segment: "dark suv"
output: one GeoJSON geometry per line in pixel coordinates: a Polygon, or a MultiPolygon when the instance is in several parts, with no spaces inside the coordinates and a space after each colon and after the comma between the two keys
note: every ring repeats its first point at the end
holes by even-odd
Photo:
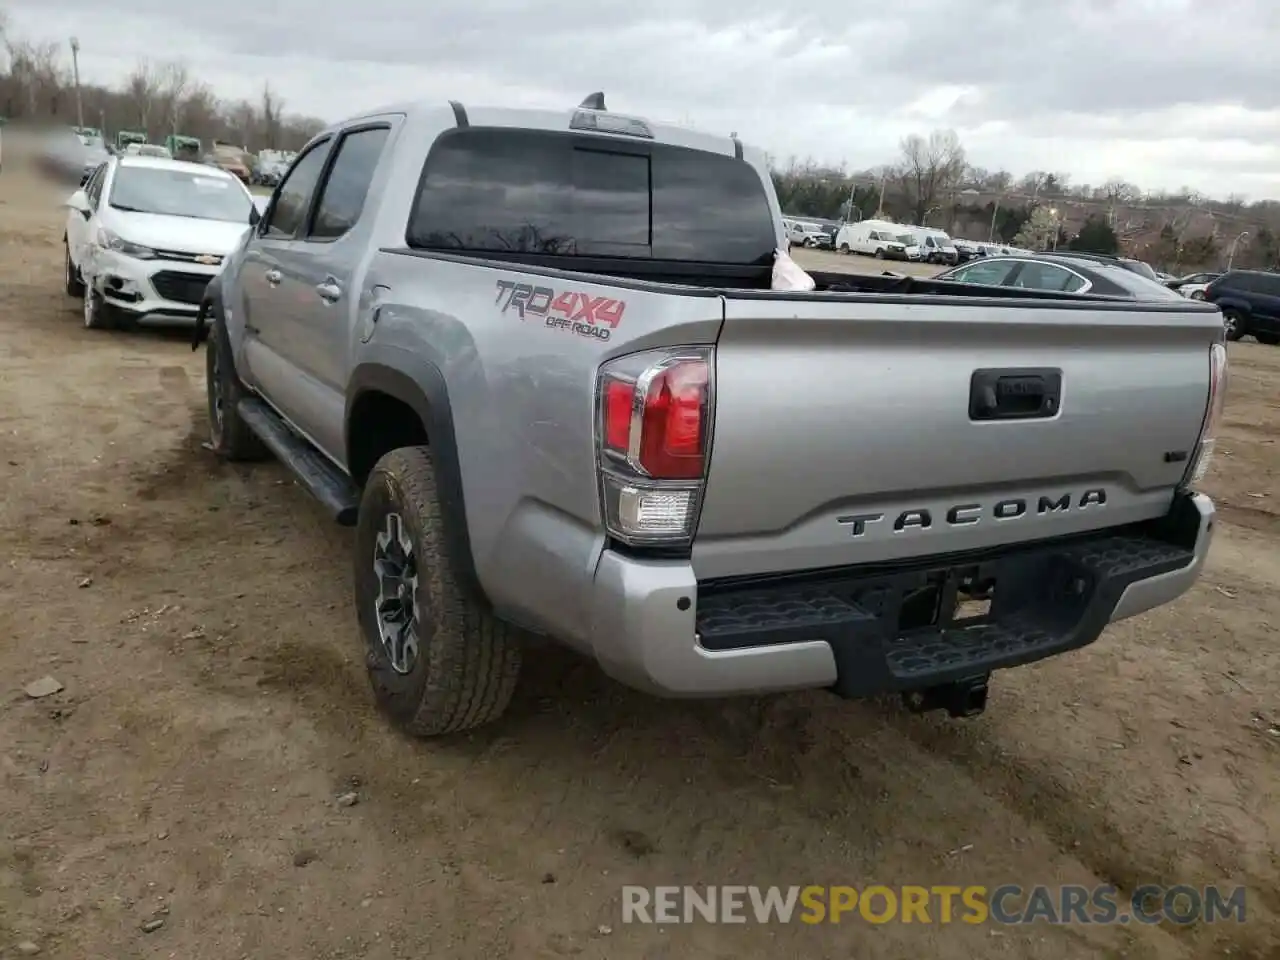
{"type": "Polygon", "coordinates": [[[1261,343],[1269,345],[1280,343],[1280,274],[1256,271],[1235,270],[1227,273],[1210,283],[1204,293],[1205,300],[1217,304],[1222,310],[1226,339],[1237,340],[1249,333],[1261,343]]]}

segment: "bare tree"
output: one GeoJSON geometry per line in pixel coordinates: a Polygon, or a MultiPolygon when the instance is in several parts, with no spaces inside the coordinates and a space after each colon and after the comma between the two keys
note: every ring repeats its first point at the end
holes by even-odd
{"type": "Polygon", "coordinates": [[[231,139],[243,146],[249,147],[254,138],[258,126],[259,118],[254,105],[246,100],[240,100],[226,108],[225,113],[231,139]]]}
{"type": "MultiPolygon", "coordinates": [[[[1115,228],[1117,207],[1122,205],[1135,203],[1142,197],[1141,189],[1117,176],[1106,181],[1100,189],[1100,198],[1107,203],[1107,213],[1108,223],[1115,228]]],[[[1123,228],[1118,228],[1118,232],[1123,233],[1123,228]]]]}
{"type": "Polygon", "coordinates": [[[158,98],[164,112],[166,125],[170,134],[179,136],[188,103],[188,97],[192,83],[191,74],[185,62],[178,60],[162,63],[157,70],[157,84],[158,98]]]}
{"type": "Polygon", "coordinates": [[[133,109],[139,128],[149,134],[152,117],[161,89],[161,79],[155,66],[145,58],[140,58],[125,83],[125,93],[133,109]]]}
{"type": "Polygon", "coordinates": [[[261,117],[266,147],[270,149],[275,149],[279,138],[284,103],[283,99],[273,92],[268,81],[264,84],[261,101],[261,117]]]}
{"type": "Polygon", "coordinates": [[[1023,192],[1031,195],[1033,202],[1037,199],[1041,191],[1045,187],[1050,175],[1044,171],[1035,170],[1025,174],[1019,182],[1019,187],[1023,192]]]}
{"type": "Polygon", "coordinates": [[[939,205],[944,196],[958,184],[965,170],[965,154],[956,132],[949,130],[939,130],[931,133],[927,139],[916,135],[909,136],[901,142],[902,159],[897,178],[912,205],[915,223],[923,223],[928,213],[939,205]]]}
{"type": "Polygon", "coordinates": [[[1140,189],[1134,185],[1118,177],[1113,177],[1105,182],[1101,188],[1101,198],[1112,204],[1118,204],[1133,203],[1140,199],[1142,194],[1140,189]]]}

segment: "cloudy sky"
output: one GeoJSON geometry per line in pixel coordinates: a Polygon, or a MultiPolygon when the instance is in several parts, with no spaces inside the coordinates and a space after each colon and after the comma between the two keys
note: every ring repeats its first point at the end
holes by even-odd
{"type": "Polygon", "coordinates": [[[93,82],[119,82],[139,56],[182,57],[225,98],[255,97],[268,78],[290,109],[332,119],[385,102],[417,97],[505,105],[573,106],[590,91],[604,89],[610,108],[739,135],[784,160],[793,156],[864,169],[893,159],[901,136],[942,126],[957,129],[974,164],[996,169],[1067,171],[1076,183],[1099,183],[1117,174],[1148,188],[1190,186],[1208,194],[1280,198],[1280,6],[1267,0],[807,0],[789,3],[777,0],[367,0],[4,0],[16,33],[33,39],[80,38],[82,77],[93,82]]]}

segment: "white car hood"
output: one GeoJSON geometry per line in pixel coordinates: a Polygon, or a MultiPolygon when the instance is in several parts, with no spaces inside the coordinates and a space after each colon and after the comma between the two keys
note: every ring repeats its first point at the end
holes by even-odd
{"type": "Polygon", "coordinates": [[[208,220],[156,214],[132,213],[113,209],[104,225],[126,241],[155,249],[196,254],[206,253],[224,256],[236,248],[240,239],[249,228],[248,222],[208,220]]]}

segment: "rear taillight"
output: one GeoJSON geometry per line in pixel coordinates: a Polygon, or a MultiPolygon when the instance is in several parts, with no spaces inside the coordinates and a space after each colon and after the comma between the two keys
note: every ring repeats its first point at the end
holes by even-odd
{"type": "Polygon", "coordinates": [[[679,544],[691,540],[706,471],[712,420],[711,348],[689,348],[649,352],[620,358],[605,365],[600,372],[598,391],[601,486],[605,523],[610,535],[630,544],[679,544]]]}
{"type": "Polygon", "coordinates": [[[1225,345],[1221,343],[1211,345],[1209,357],[1210,376],[1208,401],[1198,443],[1182,485],[1188,488],[1198,485],[1204,478],[1212,462],[1218,429],[1223,415],[1227,377],[1227,355],[1225,345]]]}

